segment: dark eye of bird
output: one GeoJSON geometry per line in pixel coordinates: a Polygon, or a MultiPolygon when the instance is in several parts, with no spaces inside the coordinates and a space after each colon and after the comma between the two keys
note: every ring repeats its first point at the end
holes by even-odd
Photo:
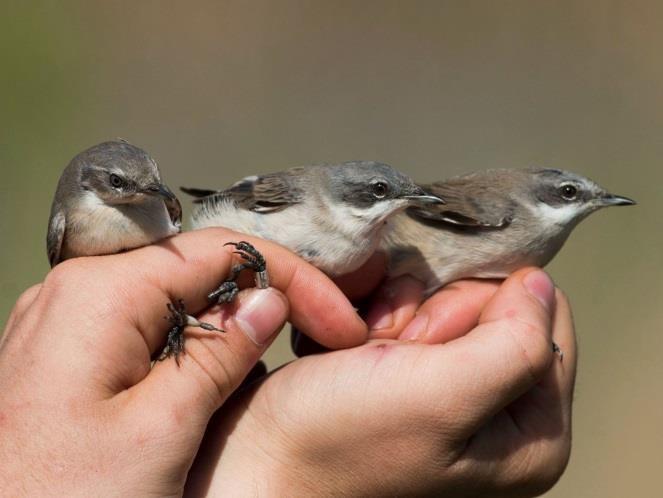
{"type": "Polygon", "coordinates": [[[375,197],[380,199],[385,197],[387,195],[388,191],[388,186],[386,183],[382,182],[375,182],[372,186],[372,192],[375,197]]]}
{"type": "Polygon", "coordinates": [[[121,188],[124,183],[121,177],[115,174],[111,174],[110,177],[110,183],[112,187],[117,188],[121,188]]]}
{"type": "Polygon", "coordinates": [[[576,197],[577,193],[577,189],[575,186],[568,184],[564,185],[562,185],[559,189],[560,195],[566,200],[574,200],[576,197]]]}

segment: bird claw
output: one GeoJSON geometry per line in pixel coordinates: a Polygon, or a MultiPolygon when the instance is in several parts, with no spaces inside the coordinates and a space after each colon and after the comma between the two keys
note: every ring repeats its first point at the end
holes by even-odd
{"type": "Polygon", "coordinates": [[[232,252],[244,258],[245,263],[243,263],[244,267],[252,270],[257,273],[264,272],[266,271],[266,261],[262,255],[253,245],[246,241],[241,241],[239,242],[229,242],[223,245],[226,246],[234,246],[236,250],[232,252]]]}
{"type": "Polygon", "coordinates": [[[260,252],[251,244],[245,241],[238,242],[228,242],[223,246],[232,246],[236,249],[232,253],[239,255],[243,260],[243,262],[233,267],[227,280],[222,283],[219,287],[208,295],[208,300],[215,301],[219,304],[228,303],[232,302],[239,291],[236,281],[240,273],[245,269],[254,270],[256,287],[263,289],[269,287],[269,278],[266,269],[266,261],[260,252]]]}
{"type": "MultiPolygon", "coordinates": [[[[233,253],[238,254],[243,259],[242,263],[233,267],[229,278],[225,281],[214,291],[208,295],[208,299],[220,303],[231,303],[239,291],[236,280],[242,270],[247,269],[253,270],[256,275],[256,287],[265,288],[269,286],[269,279],[266,270],[266,261],[260,252],[251,244],[245,241],[229,242],[223,245],[235,247],[233,253]]],[[[206,322],[200,322],[186,313],[183,299],[179,299],[173,303],[168,303],[167,308],[170,314],[165,318],[172,324],[168,335],[166,347],[158,359],[161,361],[173,355],[179,366],[179,355],[185,353],[184,345],[185,341],[184,330],[187,326],[199,327],[205,330],[226,332],[206,322]]]]}
{"type": "Polygon", "coordinates": [[[164,318],[171,323],[171,328],[168,334],[166,346],[157,361],[162,361],[171,356],[175,357],[176,362],[179,367],[179,355],[185,353],[184,345],[185,341],[184,331],[187,326],[198,327],[210,331],[226,332],[206,322],[201,322],[186,313],[184,302],[181,298],[172,303],[167,303],[167,308],[170,314],[164,318]]]}
{"type": "Polygon", "coordinates": [[[219,304],[226,303],[230,303],[234,298],[239,291],[238,284],[234,281],[225,281],[214,291],[207,296],[209,300],[215,301],[219,304]]]}

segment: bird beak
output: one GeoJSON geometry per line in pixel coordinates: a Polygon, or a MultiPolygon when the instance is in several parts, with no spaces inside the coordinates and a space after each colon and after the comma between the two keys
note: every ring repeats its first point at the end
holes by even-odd
{"type": "Polygon", "coordinates": [[[162,184],[154,183],[156,184],[151,184],[142,190],[142,192],[148,195],[160,196],[167,201],[171,201],[176,200],[176,196],[166,185],[162,184]]]}
{"type": "Polygon", "coordinates": [[[420,187],[417,186],[413,191],[412,195],[405,195],[400,198],[407,200],[410,204],[447,204],[444,200],[436,196],[430,194],[425,191],[420,187]]]}
{"type": "Polygon", "coordinates": [[[609,193],[607,193],[599,198],[599,202],[601,206],[612,206],[631,205],[635,205],[636,203],[635,201],[629,198],[621,196],[614,195],[609,193]]]}

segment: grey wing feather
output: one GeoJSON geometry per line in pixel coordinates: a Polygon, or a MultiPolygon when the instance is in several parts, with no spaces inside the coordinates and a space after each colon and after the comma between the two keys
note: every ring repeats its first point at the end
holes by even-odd
{"type": "Polygon", "coordinates": [[[182,188],[183,191],[199,198],[193,202],[200,203],[209,202],[214,203],[224,200],[232,200],[235,205],[243,209],[261,213],[275,212],[302,201],[302,191],[297,185],[295,167],[286,172],[270,174],[259,176],[250,176],[239,181],[226,190],[219,191],[191,188],[182,188]]]}
{"type": "Polygon", "coordinates": [[[468,188],[462,176],[445,182],[436,182],[431,185],[423,186],[424,190],[445,200],[446,204],[427,207],[410,208],[407,212],[416,217],[447,223],[458,227],[479,228],[501,228],[509,224],[512,220],[515,205],[512,200],[496,191],[488,185],[479,185],[473,184],[473,188],[468,188]]]}
{"type": "Polygon", "coordinates": [[[192,202],[197,203],[202,202],[202,198],[214,195],[220,193],[220,191],[216,190],[205,189],[184,187],[180,187],[180,190],[185,193],[197,198],[197,199],[192,202]]]}
{"type": "Polygon", "coordinates": [[[51,267],[53,267],[61,261],[61,251],[65,233],[66,223],[65,214],[61,211],[57,211],[50,217],[47,235],[47,249],[48,257],[51,267]]]}

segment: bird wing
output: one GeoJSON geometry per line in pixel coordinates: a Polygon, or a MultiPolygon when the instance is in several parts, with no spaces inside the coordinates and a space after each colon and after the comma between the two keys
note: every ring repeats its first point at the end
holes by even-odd
{"type": "Polygon", "coordinates": [[[482,185],[470,177],[458,177],[449,180],[422,186],[427,192],[442,198],[447,202],[443,205],[434,205],[423,207],[409,208],[408,212],[413,216],[429,220],[444,222],[454,226],[472,228],[501,228],[512,222],[515,204],[510,198],[501,194],[488,184],[482,185]],[[472,186],[468,188],[470,181],[472,186]]]}
{"type": "Polygon", "coordinates": [[[285,172],[276,173],[259,176],[249,176],[239,181],[226,190],[216,191],[193,188],[180,188],[185,192],[198,198],[193,203],[216,202],[226,199],[230,200],[237,206],[243,209],[261,213],[275,212],[302,201],[304,191],[298,186],[297,177],[304,168],[293,168],[285,172]]]}
{"type": "Polygon", "coordinates": [[[62,245],[64,239],[66,223],[64,212],[60,210],[58,210],[50,217],[47,235],[47,250],[48,258],[52,268],[62,260],[60,258],[62,245]]]}

